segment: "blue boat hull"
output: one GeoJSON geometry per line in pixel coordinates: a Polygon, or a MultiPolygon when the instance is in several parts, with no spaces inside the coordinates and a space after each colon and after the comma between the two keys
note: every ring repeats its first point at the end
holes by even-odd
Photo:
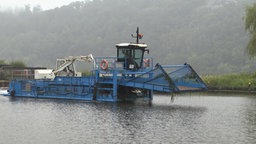
{"type": "Polygon", "coordinates": [[[36,80],[14,80],[10,82],[8,96],[22,97],[39,98],[64,99],[93,101],[91,100],[100,101],[107,101],[111,102],[126,101],[137,101],[135,100],[151,101],[153,98],[153,92],[156,91],[167,93],[172,93],[198,91],[206,90],[208,88],[206,86],[190,65],[161,66],[159,65],[153,69],[137,72],[129,71],[125,72],[117,69],[108,71],[99,69],[95,69],[90,76],[84,77],[61,77],[59,76],[52,80],[48,79],[36,80]],[[175,69],[167,73],[168,69],[175,69]]]}
{"type": "Polygon", "coordinates": [[[124,86],[119,86],[115,89],[113,89],[113,84],[105,84],[99,88],[95,83],[93,77],[57,77],[53,80],[14,80],[10,82],[9,93],[7,96],[22,97],[37,98],[58,99],[81,100],[90,101],[94,100],[99,101],[107,101],[111,102],[126,101],[134,101],[140,99],[148,101],[152,101],[152,93],[145,89],[144,92],[139,94],[133,93],[128,93],[133,88],[122,87],[124,86]]]}

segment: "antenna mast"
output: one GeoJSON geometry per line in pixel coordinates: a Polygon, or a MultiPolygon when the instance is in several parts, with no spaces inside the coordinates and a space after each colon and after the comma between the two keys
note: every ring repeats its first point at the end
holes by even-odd
{"type": "Polygon", "coordinates": [[[139,27],[137,27],[136,34],[136,35],[135,37],[132,33],[131,36],[134,38],[136,38],[136,43],[139,44],[139,39],[142,39],[143,35],[144,34],[140,34],[139,31],[139,27]]]}

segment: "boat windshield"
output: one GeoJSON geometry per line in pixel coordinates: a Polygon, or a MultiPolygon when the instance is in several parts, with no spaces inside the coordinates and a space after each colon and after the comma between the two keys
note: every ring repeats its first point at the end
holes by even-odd
{"type": "Polygon", "coordinates": [[[134,46],[123,46],[121,47],[117,47],[117,58],[118,62],[124,62],[124,65],[126,69],[131,69],[135,70],[141,68],[144,52],[144,48],[142,48],[134,46]]]}

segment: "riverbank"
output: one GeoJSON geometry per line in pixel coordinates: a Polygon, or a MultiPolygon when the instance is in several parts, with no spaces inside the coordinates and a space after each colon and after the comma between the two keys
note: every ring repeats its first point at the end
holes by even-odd
{"type": "Polygon", "coordinates": [[[256,90],[240,89],[236,88],[232,89],[228,88],[224,88],[218,89],[220,88],[215,88],[209,87],[207,93],[220,93],[224,94],[222,93],[226,94],[224,93],[229,94],[245,94],[252,95],[256,95],[256,90]]]}
{"type": "Polygon", "coordinates": [[[249,93],[255,93],[256,95],[256,74],[254,73],[242,73],[238,74],[233,74],[215,75],[210,75],[202,76],[202,78],[205,83],[208,87],[209,91],[218,92],[230,92],[249,93]]]}

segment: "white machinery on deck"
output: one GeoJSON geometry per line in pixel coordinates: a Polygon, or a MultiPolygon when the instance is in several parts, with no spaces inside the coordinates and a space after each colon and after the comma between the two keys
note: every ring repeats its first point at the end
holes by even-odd
{"type": "Polygon", "coordinates": [[[81,76],[81,72],[77,72],[74,65],[72,64],[76,61],[81,61],[94,62],[94,58],[93,58],[92,54],[87,55],[89,56],[70,56],[66,58],[62,59],[57,59],[56,64],[56,68],[53,70],[45,70],[43,71],[35,70],[35,79],[54,79],[55,76],[81,76]]]}

